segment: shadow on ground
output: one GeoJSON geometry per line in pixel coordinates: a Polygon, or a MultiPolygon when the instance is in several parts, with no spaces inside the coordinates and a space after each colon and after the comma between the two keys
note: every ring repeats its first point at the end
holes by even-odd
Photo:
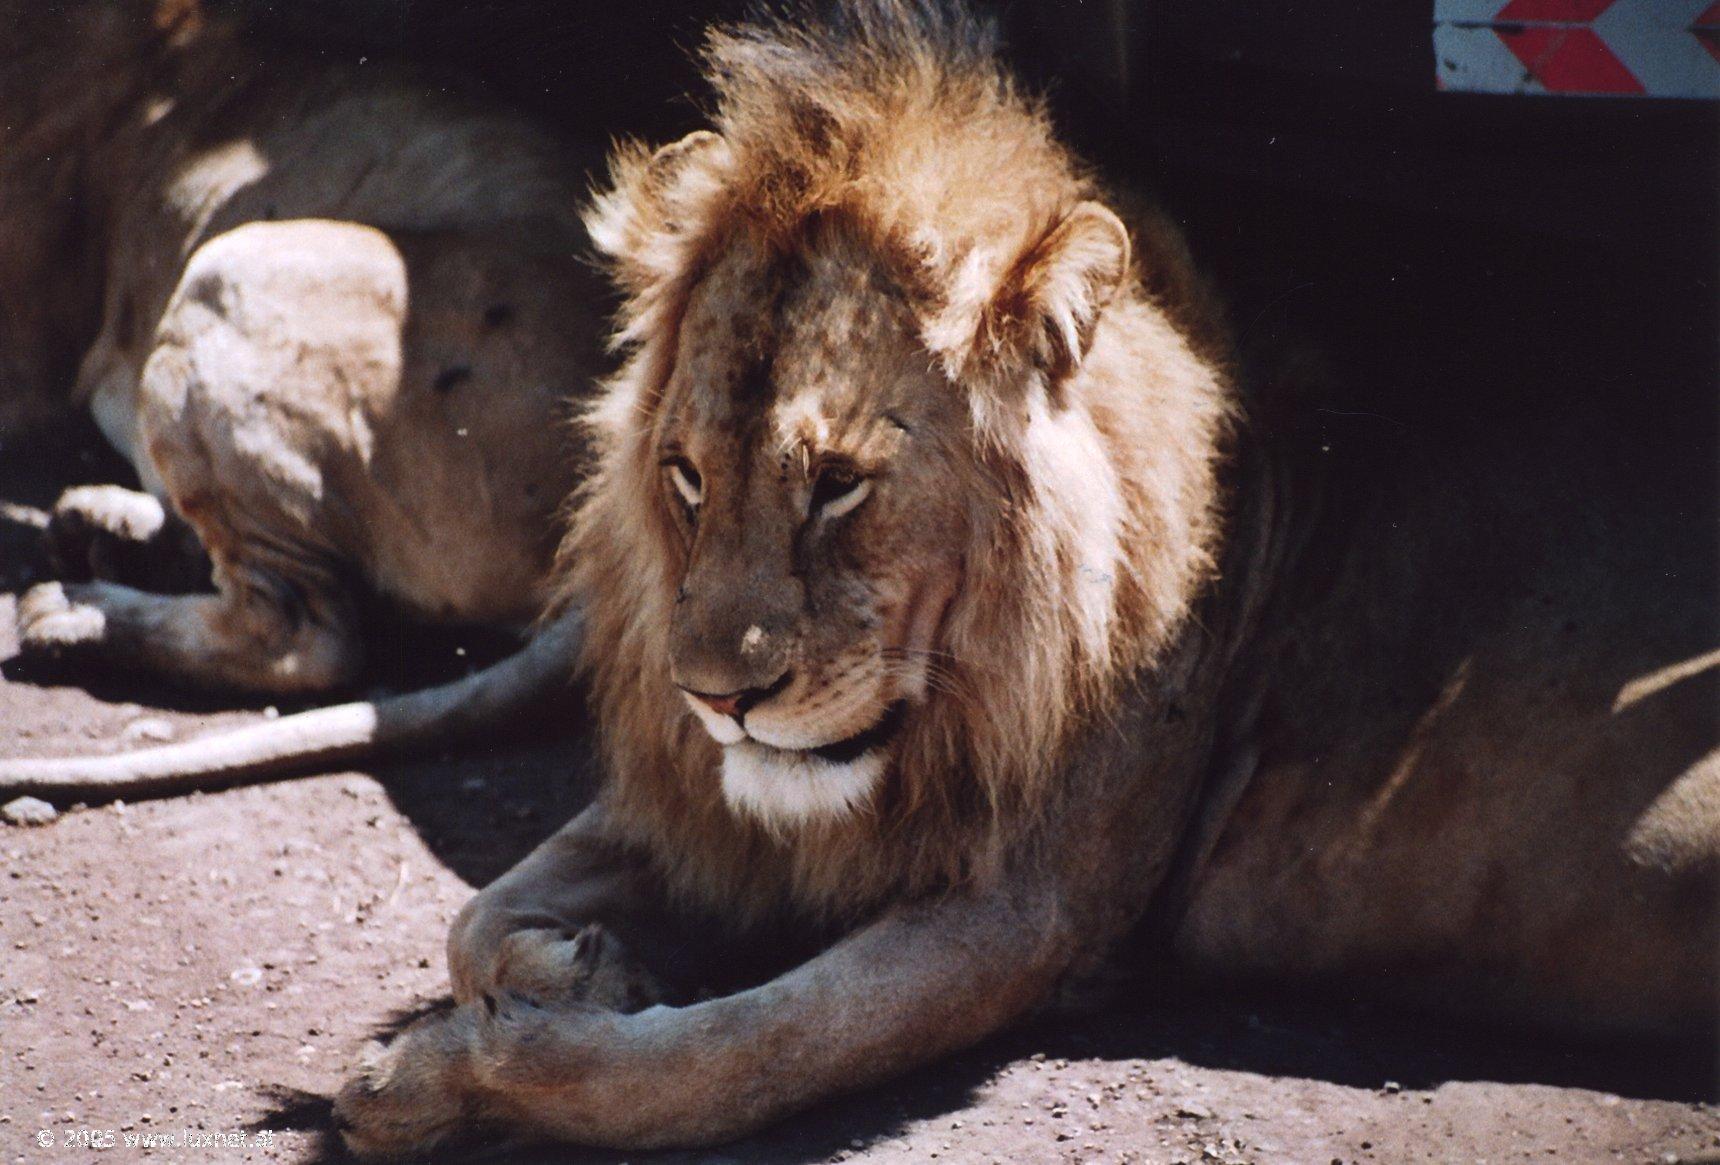
{"type": "MultiPolygon", "coordinates": [[[[1228,1072],[1319,1080],[1372,1091],[1429,1092],[1451,1082],[1525,1083],[1590,1089],[1626,1097],[1712,1102],[1716,1096],[1716,1065],[1700,1048],[1647,1044],[1589,1044],[1451,1025],[1428,1018],[1386,1015],[1368,1008],[1288,994],[1252,992],[1223,997],[1182,985],[1157,985],[1142,977],[1125,990],[1156,995],[1152,1003],[1121,1003],[1081,1016],[1045,1016],[969,1051],[872,1090],[823,1104],[758,1136],[730,1143],[710,1152],[646,1154],[654,1162],[828,1162],[846,1149],[887,1140],[917,1124],[966,1111],[978,1102],[980,1090],[1008,1065],[1026,1062],[1100,1061],[1107,1062],[1166,1061],[1228,1072]]],[[[472,1141],[436,1154],[437,1161],[508,1161],[536,1165],[638,1161],[641,1155],[554,1146],[501,1145],[478,1134],[472,1141]]],[[[319,1162],[349,1162],[334,1132],[329,1098],[302,1094],[282,1094],[258,1127],[300,1129],[320,1135],[319,1162]]]]}

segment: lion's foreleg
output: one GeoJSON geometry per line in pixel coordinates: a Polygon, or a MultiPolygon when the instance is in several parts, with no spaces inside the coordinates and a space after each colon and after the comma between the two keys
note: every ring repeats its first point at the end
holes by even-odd
{"type": "Polygon", "coordinates": [[[458,1073],[461,1110],[503,1119],[531,1132],[588,1143],[637,1148],[705,1144],[739,1136],[832,1095],[863,1087],[981,1039],[1043,999],[1076,950],[1070,920],[1054,891],[1017,889],[965,894],[898,908],[787,974],[752,990],[683,1008],[658,1007],[629,1016],[587,1007],[549,1008],[518,997],[481,998],[460,1008],[461,1023],[471,1025],[470,1059],[458,1073]]]}

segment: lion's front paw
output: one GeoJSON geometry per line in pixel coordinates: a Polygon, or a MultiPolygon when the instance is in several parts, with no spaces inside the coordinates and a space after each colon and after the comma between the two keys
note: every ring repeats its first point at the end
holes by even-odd
{"type": "Polygon", "coordinates": [[[418,1020],[386,1045],[373,1041],[361,1056],[357,1074],[341,1089],[334,1103],[334,1121],[348,1150],[362,1159],[381,1159],[425,1153],[450,1138],[463,1121],[462,1084],[466,1046],[460,1030],[460,1011],[435,1013],[418,1020]]]}
{"type": "Polygon", "coordinates": [[[588,1004],[612,1011],[632,1012],[661,1001],[662,993],[654,978],[632,958],[618,938],[598,923],[589,923],[575,932],[547,929],[531,929],[514,932],[502,940],[495,990],[526,1000],[536,1006],[553,1008],[588,1004]]]}
{"type": "Polygon", "coordinates": [[[121,583],[155,593],[184,593],[207,589],[210,578],[209,560],[194,532],[150,494],[111,485],[73,487],[61,494],[43,534],[46,551],[55,575],[73,582],[95,580],[121,583]]]}
{"type": "Polygon", "coordinates": [[[100,643],[106,632],[106,617],[98,606],[79,599],[81,588],[50,581],[33,587],[19,600],[17,611],[18,631],[21,647],[28,654],[55,654],[100,643]]]}
{"type": "Polygon", "coordinates": [[[161,533],[168,519],[164,509],[155,496],[113,485],[76,486],[64,492],[55,505],[44,535],[50,561],[58,574],[71,579],[105,578],[118,579],[125,577],[124,562],[132,548],[147,544],[161,533]]]}

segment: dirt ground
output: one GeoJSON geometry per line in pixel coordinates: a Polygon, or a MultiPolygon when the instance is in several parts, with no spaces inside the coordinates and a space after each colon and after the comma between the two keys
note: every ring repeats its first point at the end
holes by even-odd
{"type": "MultiPolygon", "coordinates": [[[[314,1161],[340,1158],[328,1137],[327,1104],[363,1041],[392,1017],[445,991],[442,938],[459,905],[584,803],[594,777],[581,716],[575,708],[521,738],[384,767],[147,803],[73,809],[47,827],[0,826],[0,1162],[54,1162],[105,1151],[113,1159],[314,1161]]],[[[982,1161],[1297,1162],[1720,1161],[1714,1066],[1701,1053],[1568,1045],[1378,1013],[1344,1001],[1222,996],[1148,979],[1130,984],[1117,1005],[1083,1017],[1046,1017],[887,1088],[826,1105],[768,1133],[715,1151],[654,1156],[657,1161],[982,1161]]],[[[11,509],[0,534],[0,756],[115,750],[129,740],[188,736],[269,714],[266,709],[220,710],[137,677],[70,675],[20,663],[12,630],[14,594],[41,570],[24,510],[11,509]]],[[[114,478],[89,431],[72,429],[24,449],[0,449],[0,501],[42,507],[63,484],[114,478]]],[[[396,683],[455,660],[453,643],[396,658],[381,671],[396,683]]],[[[544,1149],[530,1161],[611,1161],[616,1155],[544,1149]]],[[[494,1159],[527,1159],[499,1146],[494,1159]]]]}

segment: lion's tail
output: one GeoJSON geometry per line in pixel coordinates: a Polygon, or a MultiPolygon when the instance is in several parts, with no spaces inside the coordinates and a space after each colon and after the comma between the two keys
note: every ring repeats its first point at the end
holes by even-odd
{"type": "Polygon", "coordinates": [[[568,680],[584,626],[577,610],[573,609],[541,627],[520,651],[462,679],[408,694],[317,709],[193,740],[114,755],[0,761],[0,801],[27,794],[55,801],[97,803],[125,797],[139,798],[218,788],[293,772],[304,772],[383,753],[444,743],[502,720],[568,680]]]}

